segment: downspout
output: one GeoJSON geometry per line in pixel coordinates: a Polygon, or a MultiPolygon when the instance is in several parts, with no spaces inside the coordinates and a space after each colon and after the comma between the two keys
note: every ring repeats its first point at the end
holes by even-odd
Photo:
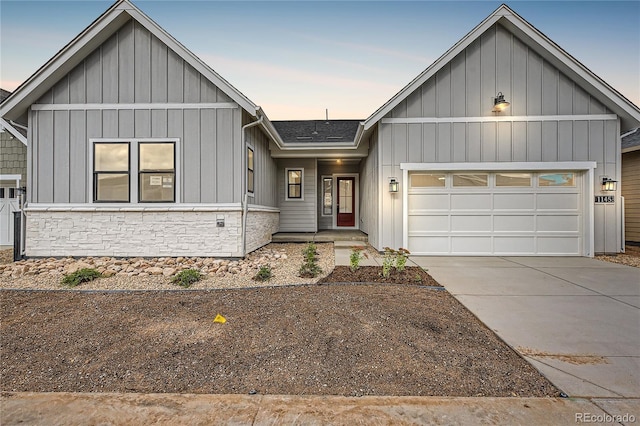
{"type": "Polygon", "coordinates": [[[264,115],[260,114],[260,107],[256,111],[259,116],[259,119],[243,126],[241,130],[241,134],[243,151],[243,191],[244,189],[242,205],[243,214],[242,219],[242,257],[246,257],[246,229],[247,225],[248,203],[248,195],[246,178],[247,174],[245,162],[246,162],[246,151],[247,146],[246,139],[246,130],[262,123],[264,119],[264,115]]]}

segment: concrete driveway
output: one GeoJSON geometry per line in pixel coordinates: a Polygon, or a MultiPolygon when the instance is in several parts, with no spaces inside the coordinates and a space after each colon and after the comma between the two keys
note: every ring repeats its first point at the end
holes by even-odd
{"type": "Polygon", "coordinates": [[[519,352],[566,394],[573,397],[601,398],[610,399],[613,404],[631,404],[637,411],[640,397],[640,269],[587,258],[528,257],[415,257],[411,260],[423,267],[452,294],[507,343],[519,352]]]}

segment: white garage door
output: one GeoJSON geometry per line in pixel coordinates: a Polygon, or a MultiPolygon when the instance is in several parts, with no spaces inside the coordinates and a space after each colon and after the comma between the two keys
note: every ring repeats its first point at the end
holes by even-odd
{"type": "Polygon", "coordinates": [[[582,255],[583,240],[582,181],[580,173],[568,171],[538,172],[420,172],[409,172],[407,226],[408,248],[413,254],[443,255],[582,255]]]}

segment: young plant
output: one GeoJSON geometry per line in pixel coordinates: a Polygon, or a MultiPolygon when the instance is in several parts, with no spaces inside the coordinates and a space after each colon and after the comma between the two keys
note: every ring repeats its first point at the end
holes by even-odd
{"type": "Polygon", "coordinates": [[[173,283],[185,288],[189,288],[192,284],[198,281],[202,278],[202,274],[198,270],[194,269],[185,269],[176,274],[172,279],[172,283],[173,283]]]}
{"type": "Polygon", "coordinates": [[[407,249],[401,248],[399,250],[395,252],[396,259],[395,262],[395,267],[398,272],[402,272],[405,269],[407,260],[408,260],[408,256],[410,253],[407,249]]]}
{"type": "Polygon", "coordinates": [[[395,250],[385,246],[384,251],[384,255],[382,267],[382,274],[384,278],[388,278],[395,261],[395,250]]]}
{"type": "Polygon", "coordinates": [[[367,256],[365,252],[363,252],[364,248],[363,246],[354,246],[351,248],[350,261],[350,271],[354,272],[359,269],[360,265],[360,261],[367,256]]]}
{"type": "Polygon", "coordinates": [[[303,263],[299,270],[299,277],[307,277],[314,278],[322,272],[322,270],[317,264],[317,247],[313,242],[309,242],[303,251],[304,262],[303,263]]]}
{"type": "Polygon", "coordinates": [[[253,280],[257,281],[261,281],[263,282],[268,280],[272,277],[272,273],[271,268],[269,265],[261,265],[259,268],[258,272],[256,274],[253,278],[253,280]]]}
{"type": "Polygon", "coordinates": [[[82,283],[92,281],[98,278],[102,277],[102,274],[96,270],[92,268],[84,268],[70,274],[64,276],[62,280],[63,285],[71,287],[75,287],[82,283]]]}

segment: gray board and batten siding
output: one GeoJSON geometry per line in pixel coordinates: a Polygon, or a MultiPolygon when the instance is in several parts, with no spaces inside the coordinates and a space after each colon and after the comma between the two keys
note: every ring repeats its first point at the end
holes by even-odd
{"type": "Polygon", "coordinates": [[[226,94],[198,72],[165,44],[134,20],[129,20],[112,36],[57,83],[33,105],[29,118],[32,191],[28,194],[31,203],[90,203],[92,162],[89,144],[90,139],[116,139],[175,138],[179,140],[177,175],[181,203],[240,203],[242,194],[243,173],[241,157],[246,155],[241,146],[241,108],[226,94]],[[73,104],[73,108],[63,108],[60,104],[73,104]]]}
{"type": "MultiPolygon", "coordinates": [[[[264,132],[259,126],[254,126],[246,129],[246,138],[247,146],[254,150],[254,192],[250,196],[248,200],[249,204],[272,207],[278,207],[277,168],[276,160],[272,158],[269,149],[270,140],[264,132]]],[[[255,120],[245,112],[243,112],[244,119],[243,126],[255,120]]]]}
{"type": "Polygon", "coordinates": [[[381,188],[383,192],[385,183],[379,180],[379,169],[378,130],[376,126],[369,137],[369,155],[361,160],[359,174],[360,178],[359,182],[360,186],[360,230],[368,235],[368,242],[374,247],[380,249],[378,228],[379,224],[379,205],[378,201],[381,194],[381,188]]]}
{"type": "MultiPolygon", "coordinates": [[[[379,152],[382,177],[380,184],[389,176],[402,177],[400,163],[533,162],[593,161],[598,164],[594,176],[606,175],[619,179],[620,136],[618,120],[612,112],[500,24],[496,23],[388,113],[379,124],[379,152]],[[498,117],[491,111],[496,93],[501,91],[512,105],[498,117]]],[[[620,230],[618,204],[595,206],[595,252],[617,252],[620,230]]],[[[399,247],[402,243],[402,198],[388,194],[382,195],[382,210],[386,219],[381,225],[381,246],[399,247]]],[[[598,193],[599,185],[593,189],[598,193]]]]}

